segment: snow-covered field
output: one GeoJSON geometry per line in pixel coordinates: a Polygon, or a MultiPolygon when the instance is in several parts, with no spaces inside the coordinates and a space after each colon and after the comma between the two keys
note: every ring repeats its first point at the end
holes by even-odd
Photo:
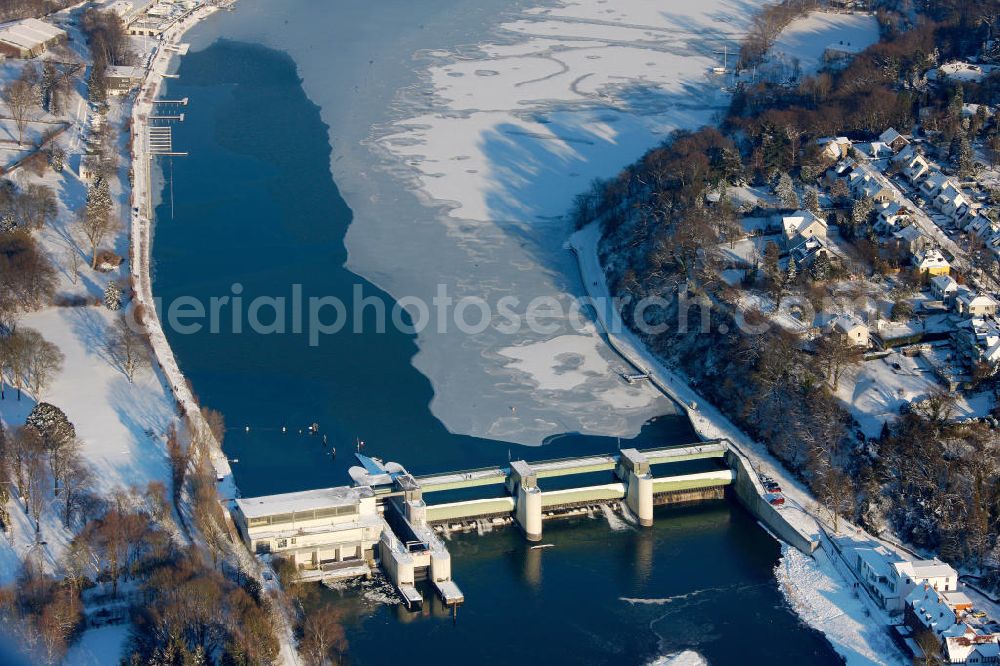
{"type": "Polygon", "coordinates": [[[818,12],[813,12],[807,16],[794,21],[784,29],[771,50],[772,57],[779,58],[788,64],[796,58],[803,75],[813,74],[823,63],[823,56],[827,48],[840,49],[848,49],[858,52],[878,41],[879,33],[877,20],[873,15],[818,12]]]}
{"type": "MultiPolygon", "coordinates": [[[[132,385],[107,350],[107,330],[116,315],[102,306],[89,305],[78,307],[51,307],[24,316],[18,325],[36,330],[47,340],[57,345],[65,358],[62,370],[38,397],[25,392],[20,402],[8,387],[7,399],[0,402],[0,418],[8,428],[20,426],[37,401],[50,402],[63,410],[74,425],[81,444],[80,453],[92,475],[94,490],[105,497],[117,488],[142,487],[154,480],[169,482],[164,435],[170,423],[176,420],[176,410],[168,387],[158,372],[141,369],[132,385]]],[[[54,223],[35,234],[57,271],[57,295],[99,300],[108,282],[127,276],[127,262],[115,273],[99,273],[88,268],[88,249],[74,228],[75,213],[85,202],[86,186],[74,172],[85,145],[82,139],[88,123],[88,105],[77,89],[65,105],[74,126],[55,140],[67,152],[67,166],[61,174],[48,169],[41,178],[22,168],[9,176],[18,184],[39,183],[49,186],[56,192],[59,211],[54,223]],[[74,281],[68,255],[79,256],[79,278],[74,281]]],[[[15,526],[12,543],[0,539],[0,584],[6,584],[17,574],[20,561],[30,549],[37,548],[33,525],[27,518],[22,504],[15,500],[9,506],[15,526]]],[[[58,570],[60,557],[70,537],[60,518],[56,501],[44,509],[40,534],[43,559],[51,570],[58,570]]],[[[123,216],[128,212],[125,171],[123,160],[120,181],[112,183],[111,191],[123,216]]],[[[124,225],[120,234],[101,245],[128,257],[128,240],[124,225]]],[[[120,128],[127,117],[119,106],[113,105],[106,121],[120,128]]],[[[23,61],[9,60],[2,67],[6,78],[23,65],[23,61]]],[[[120,144],[124,153],[128,138],[122,132],[120,144]]]]}

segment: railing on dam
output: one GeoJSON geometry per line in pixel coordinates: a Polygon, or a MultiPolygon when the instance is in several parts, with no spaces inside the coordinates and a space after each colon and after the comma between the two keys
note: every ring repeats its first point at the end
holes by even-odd
{"type": "MultiPolygon", "coordinates": [[[[445,473],[425,475],[414,477],[424,494],[487,485],[497,485],[505,483],[510,473],[510,467],[493,466],[445,473]]],[[[538,479],[614,470],[619,461],[619,454],[600,454],[594,455],[561,458],[532,462],[531,467],[538,479]]],[[[652,448],[640,450],[652,465],[710,458],[722,458],[728,448],[727,442],[719,440],[690,445],[652,448]]]]}

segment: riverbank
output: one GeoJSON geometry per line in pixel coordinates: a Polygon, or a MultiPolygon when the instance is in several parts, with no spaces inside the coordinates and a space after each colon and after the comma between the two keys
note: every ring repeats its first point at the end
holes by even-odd
{"type": "Polygon", "coordinates": [[[151,277],[151,255],[153,216],[152,159],[146,139],[150,122],[162,82],[172,59],[186,50],[180,41],[184,34],[198,23],[220,9],[217,5],[201,5],[174,23],[162,36],[150,61],[132,109],[132,160],[134,179],[130,204],[130,263],[136,307],[142,306],[144,313],[143,323],[158,366],[165,376],[182,414],[187,420],[189,428],[199,431],[201,440],[210,443],[210,457],[219,480],[218,491],[223,500],[232,499],[239,496],[227,457],[202,416],[201,408],[179,366],[164,333],[153,295],[151,277]]]}

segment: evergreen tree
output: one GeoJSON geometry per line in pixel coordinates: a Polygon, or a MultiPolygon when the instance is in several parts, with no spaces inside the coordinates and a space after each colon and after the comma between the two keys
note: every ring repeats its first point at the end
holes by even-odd
{"type": "Polygon", "coordinates": [[[117,311],[121,308],[122,302],[122,295],[121,290],[116,283],[114,281],[109,282],[104,292],[104,303],[107,308],[112,311],[117,311]]]}
{"type": "Polygon", "coordinates": [[[89,101],[99,106],[104,106],[107,102],[107,81],[102,67],[98,67],[96,64],[91,69],[88,79],[88,93],[89,101]]]}
{"type": "Polygon", "coordinates": [[[790,256],[789,260],[786,278],[786,284],[794,284],[797,277],[797,268],[795,258],[790,256]]]}
{"type": "Polygon", "coordinates": [[[779,175],[775,190],[776,194],[782,207],[788,209],[793,209],[798,208],[799,204],[798,196],[795,191],[793,181],[787,172],[783,172],[779,175]]]}
{"type": "Polygon", "coordinates": [[[820,207],[818,190],[814,187],[807,187],[804,194],[803,200],[803,204],[806,209],[815,214],[819,215],[820,211],[820,207]]]}

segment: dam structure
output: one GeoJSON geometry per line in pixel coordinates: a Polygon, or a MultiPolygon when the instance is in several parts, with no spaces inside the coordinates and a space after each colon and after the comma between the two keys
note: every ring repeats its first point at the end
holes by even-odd
{"type": "Polygon", "coordinates": [[[354,485],[233,500],[228,508],[244,544],[255,554],[289,558],[297,565],[303,580],[333,580],[369,575],[379,565],[411,610],[424,604],[417,583],[427,582],[447,606],[458,606],[465,598],[451,576],[451,558],[441,534],[450,530],[483,529],[514,523],[529,542],[541,542],[546,521],[600,511],[615,510],[639,526],[652,526],[655,506],[734,497],[775,534],[808,554],[817,547],[815,541],[795,529],[770,502],[768,494],[745,457],[725,439],[687,445],[645,449],[625,448],[615,453],[530,462],[516,459],[507,465],[416,476],[399,464],[356,453],[360,465],[349,469],[354,485]]]}

